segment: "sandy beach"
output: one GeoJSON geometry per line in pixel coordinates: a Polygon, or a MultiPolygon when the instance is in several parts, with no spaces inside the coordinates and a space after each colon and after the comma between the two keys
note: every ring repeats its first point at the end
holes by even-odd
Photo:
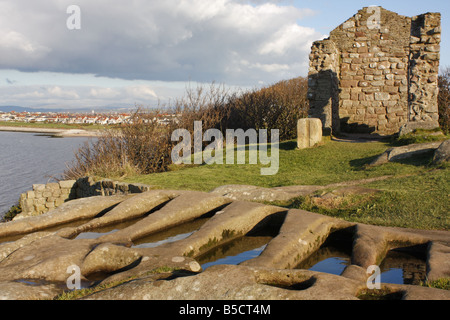
{"type": "Polygon", "coordinates": [[[51,135],[57,137],[94,137],[99,136],[100,132],[101,131],[95,130],[69,129],[63,129],[43,128],[21,127],[0,126],[0,131],[19,132],[23,132],[38,133],[51,135]]]}

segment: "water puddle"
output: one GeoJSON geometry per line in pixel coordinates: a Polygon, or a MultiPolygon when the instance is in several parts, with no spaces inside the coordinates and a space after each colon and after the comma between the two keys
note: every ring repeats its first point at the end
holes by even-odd
{"type": "MultiPolygon", "coordinates": [[[[420,285],[420,283],[426,280],[426,260],[424,248],[402,248],[389,251],[380,265],[381,275],[381,283],[420,285]]],[[[342,238],[341,240],[335,238],[324,242],[326,243],[309,257],[300,263],[296,268],[337,275],[341,275],[347,266],[351,264],[351,243],[342,238]]]]}
{"type": "Polygon", "coordinates": [[[300,263],[295,269],[301,269],[332,274],[340,276],[346,267],[351,264],[352,244],[352,234],[351,230],[343,229],[345,230],[336,231],[330,234],[327,239],[321,247],[311,255],[300,263]]]}
{"type": "Polygon", "coordinates": [[[207,222],[209,218],[200,218],[190,222],[164,230],[134,241],[133,247],[138,248],[152,248],[157,247],[164,244],[182,240],[188,237],[200,228],[203,224],[207,222]]]}
{"type": "Polygon", "coordinates": [[[273,237],[267,236],[245,236],[235,240],[213,249],[198,257],[196,259],[201,265],[204,270],[214,265],[236,265],[242,262],[258,257],[273,237]]]}
{"type": "Polygon", "coordinates": [[[132,247],[139,248],[154,248],[164,244],[173,242],[185,239],[194,233],[194,231],[192,232],[184,233],[169,237],[158,241],[150,242],[144,242],[140,244],[135,245],[132,247]]]}
{"type": "Polygon", "coordinates": [[[245,261],[256,258],[260,255],[270,241],[279,234],[280,228],[284,221],[287,212],[279,212],[266,217],[244,236],[215,247],[195,258],[201,265],[203,269],[205,269],[214,265],[237,265],[245,261]]]}
{"type": "Polygon", "coordinates": [[[302,269],[332,274],[337,275],[341,275],[344,270],[347,266],[351,264],[351,250],[345,250],[345,249],[330,245],[326,245],[328,246],[323,246],[309,257],[299,264],[295,269],[302,269]]]}
{"type": "Polygon", "coordinates": [[[22,279],[18,279],[20,280],[15,280],[15,282],[22,283],[31,286],[39,286],[48,285],[52,283],[42,280],[36,280],[22,279]]]}
{"type": "Polygon", "coordinates": [[[388,253],[380,266],[381,272],[381,283],[398,284],[418,285],[426,280],[426,261],[423,253],[418,252],[404,252],[391,250],[388,253]]]}
{"type": "Polygon", "coordinates": [[[114,233],[115,232],[130,226],[136,223],[139,219],[134,219],[136,220],[132,220],[125,222],[104,227],[100,228],[97,228],[91,231],[87,232],[80,233],[79,235],[74,238],[75,239],[79,240],[80,239],[96,239],[100,237],[105,235],[114,233]]]}

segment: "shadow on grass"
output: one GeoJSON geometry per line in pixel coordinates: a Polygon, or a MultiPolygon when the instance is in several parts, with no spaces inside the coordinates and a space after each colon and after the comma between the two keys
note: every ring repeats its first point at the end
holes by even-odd
{"type": "Polygon", "coordinates": [[[380,156],[378,155],[376,156],[366,157],[364,158],[351,160],[349,163],[352,168],[357,171],[367,169],[367,166],[371,163],[377,158],[380,156]]]}
{"type": "MultiPolygon", "coordinates": [[[[428,152],[412,156],[408,158],[392,160],[389,162],[396,163],[406,165],[411,165],[419,167],[426,167],[431,166],[434,154],[434,150],[428,152]]],[[[365,170],[379,155],[375,156],[358,159],[351,160],[349,163],[352,168],[357,171],[361,170],[365,170]]]]}
{"type": "Polygon", "coordinates": [[[284,141],[286,142],[281,142],[279,145],[279,149],[282,150],[288,151],[292,150],[296,150],[298,145],[296,141],[284,141]]]}
{"type": "Polygon", "coordinates": [[[422,166],[431,166],[434,155],[434,150],[433,150],[426,153],[420,154],[412,157],[399,160],[395,160],[391,162],[393,162],[407,165],[422,166]]]}

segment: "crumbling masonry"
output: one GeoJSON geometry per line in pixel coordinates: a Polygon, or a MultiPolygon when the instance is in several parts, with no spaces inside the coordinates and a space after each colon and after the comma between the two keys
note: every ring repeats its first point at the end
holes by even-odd
{"type": "Polygon", "coordinates": [[[402,127],[418,128],[437,128],[439,118],[437,101],[441,30],[440,23],[441,17],[440,13],[428,13],[413,17],[405,17],[379,7],[362,8],[358,13],[331,32],[329,38],[314,43],[310,57],[309,84],[308,98],[310,103],[310,117],[321,119],[325,134],[341,132],[354,133],[368,133],[382,135],[391,135],[399,132],[402,127]]]}

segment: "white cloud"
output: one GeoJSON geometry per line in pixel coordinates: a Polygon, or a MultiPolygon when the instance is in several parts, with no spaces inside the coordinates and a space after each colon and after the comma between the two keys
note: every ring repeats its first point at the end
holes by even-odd
{"type": "Polygon", "coordinates": [[[26,52],[31,53],[36,51],[36,47],[27,39],[21,34],[17,32],[5,30],[0,35],[0,45],[2,48],[11,49],[18,49],[18,50],[26,52]]]}
{"type": "Polygon", "coordinates": [[[126,92],[132,97],[139,100],[145,99],[149,99],[158,98],[157,94],[155,92],[151,87],[143,85],[139,85],[139,86],[126,87],[126,92]]]}
{"type": "Polygon", "coordinates": [[[278,31],[265,43],[260,47],[259,53],[263,55],[273,53],[277,55],[285,55],[289,49],[293,49],[299,51],[305,51],[304,45],[308,45],[308,50],[310,46],[309,40],[313,37],[317,36],[314,30],[310,28],[302,27],[296,24],[290,24],[292,25],[287,25],[278,31]]]}
{"type": "Polygon", "coordinates": [[[27,67],[46,56],[51,50],[49,48],[39,44],[32,40],[28,37],[21,33],[10,29],[0,29],[0,52],[1,60],[0,64],[10,64],[22,67],[27,67]]]}
{"type": "Polygon", "coordinates": [[[289,65],[285,64],[265,64],[255,63],[257,64],[252,64],[251,63],[250,68],[254,68],[262,70],[266,72],[277,72],[289,70],[289,65]]]}
{"type": "Polygon", "coordinates": [[[53,86],[55,87],[49,87],[47,90],[48,94],[49,92],[50,97],[56,98],[71,99],[79,99],[79,96],[75,90],[65,90],[58,86],[53,86]]]}
{"type": "Polygon", "coordinates": [[[1,105],[18,105],[32,107],[39,107],[44,106],[48,107],[95,108],[111,105],[132,108],[136,105],[142,105],[150,107],[156,106],[160,97],[156,92],[161,92],[162,95],[171,95],[180,96],[183,92],[180,87],[168,88],[167,87],[154,89],[153,86],[140,84],[131,84],[113,88],[94,86],[52,86],[25,85],[17,86],[0,86],[0,97],[1,105]]]}
{"type": "MultiPolygon", "coordinates": [[[[91,73],[102,76],[132,79],[175,81],[186,81],[190,79],[196,81],[241,82],[245,81],[249,84],[260,78],[271,79],[279,78],[275,71],[260,73],[238,74],[227,74],[227,68],[233,61],[232,52],[236,52],[241,58],[261,64],[295,64],[300,55],[306,55],[305,43],[310,43],[321,35],[313,30],[298,25],[299,19],[312,14],[311,10],[278,4],[279,1],[250,2],[231,0],[174,0],[158,1],[138,0],[128,3],[118,0],[76,1],[81,10],[81,30],[70,30],[66,29],[67,7],[70,2],[50,0],[44,4],[20,0],[14,1],[0,0],[0,30],[7,30],[0,33],[0,68],[18,69],[25,71],[48,71],[72,73],[91,73]],[[13,57],[20,50],[20,60],[13,57]],[[32,63],[23,63],[31,58],[32,63]]],[[[296,76],[307,70],[292,70],[292,76],[296,76]]]]}
{"type": "Polygon", "coordinates": [[[111,88],[99,88],[95,87],[97,88],[91,88],[90,93],[89,92],[91,98],[98,99],[109,99],[117,97],[120,93],[120,92],[111,88]]]}
{"type": "Polygon", "coordinates": [[[43,101],[67,101],[80,104],[97,104],[103,101],[110,103],[151,103],[162,98],[173,98],[175,93],[179,96],[180,84],[188,81],[204,83],[218,82],[232,86],[253,87],[260,83],[270,83],[307,74],[307,62],[311,43],[323,35],[298,23],[303,18],[314,13],[308,9],[300,9],[290,5],[290,1],[238,0],[136,0],[126,3],[120,0],[78,0],[76,4],[81,8],[81,30],[67,30],[66,19],[70,16],[65,12],[71,1],[49,0],[42,2],[0,0],[0,69],[18,70],[34,81],[27,85],[25,76],[12,84],[8,82],[8,91],[0,86],[0,97],[5,101],[16,101],[21,97],[29,103],[39,104],[43,101]],[[56,74],[65,74],[57,78],[56,74]],[[74,79],[72,84],[68,79],[74,79]]]}
{"type": "Polygon", "coordinates": [[[22,93],[17,94],[13,94],[12,97],[13,99],[22,100],[31,99],[35,100],[36,99],[40,99],[45,98],[45,94],[36,90],[35,91],[22,93]]]}

